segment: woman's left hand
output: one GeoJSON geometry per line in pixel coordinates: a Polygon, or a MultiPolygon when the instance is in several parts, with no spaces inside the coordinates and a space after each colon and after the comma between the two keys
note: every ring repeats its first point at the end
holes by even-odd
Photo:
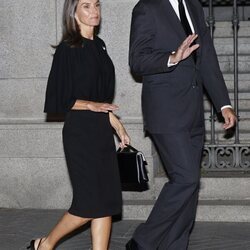
{"type": "Polygon", "coordinates": [[[130,139],[124,127],[122,126],[120,127],[116,130],[116,132],[119,137],[121,141],[119,144],[119,147],[123,148],[122,149],[127,146],[126,145],[126,144],[130,144],[130,139]]]}

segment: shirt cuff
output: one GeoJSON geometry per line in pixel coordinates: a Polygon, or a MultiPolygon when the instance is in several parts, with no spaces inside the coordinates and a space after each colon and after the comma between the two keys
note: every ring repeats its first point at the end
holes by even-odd
{"type": "MultiPolygon", "coordinates": [[[[178,62],[174,63],[170,63],[170,57],[169,55],[167,66],[170,67],[174,66],[178,64],[178,62]]],[[[175,54],[175,51],[174,51],[170,54],[175,54]]]]}
{"type": "Polygon", "coordinates": [[[232,106],[230,105],[226,105],[221,107],[221,111],[226,108],[231,108],[232,110],[232,106]]]}

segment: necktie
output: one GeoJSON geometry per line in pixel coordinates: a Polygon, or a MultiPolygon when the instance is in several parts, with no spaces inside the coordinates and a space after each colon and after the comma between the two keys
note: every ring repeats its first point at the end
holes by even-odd
{"type": "MultiPolygon", "coordinates": [[[[192,31],[186,15],[184,6],[182,0],[178,0],[179,6],[178,4],[180,19],[181,23],[187,36],[193,34],[193,32],[192,31]]],[[[196,51],[193,51],[192,56],[195,63],[196,63],[196,51]]],[[[194,41],[192,45],[195,43],[194,41]]]]}
{"type": "Polygon", "coordinates": [[[188,21],[187,18],[185,11],[185,10],[182,0],[178,0],[179,5],[178,6],[179,10],[180,20],[184,29],[185,32],[187,36],[192,34],[192,31],[188,21]]]}

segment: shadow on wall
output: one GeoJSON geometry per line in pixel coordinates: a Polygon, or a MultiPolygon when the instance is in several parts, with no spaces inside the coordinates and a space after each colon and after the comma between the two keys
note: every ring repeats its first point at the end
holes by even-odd
{"type": "Polygon", "coordinates": [[[47,114],[45,121],[48,122],[64,122],[65,120],[65,114],[51,113],[49,114],[47,114]]]}

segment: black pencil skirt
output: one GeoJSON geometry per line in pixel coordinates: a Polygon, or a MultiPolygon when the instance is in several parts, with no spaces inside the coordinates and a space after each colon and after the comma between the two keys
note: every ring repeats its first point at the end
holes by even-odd
{"type": "Polygon", "coordinates": [[[113,130],[110,123],[108,114],[89,111],[77,111],[73,110],[67,113],[63,129],[63,142],[66,160],[73,190],[73,200],[68,212],[74,215],[86,218],[97,218],[114,215],[121,213],[122,202],[121,191],[121,187],[119,174],[116,155],[116,151],[113,134],[113,130]]]}

